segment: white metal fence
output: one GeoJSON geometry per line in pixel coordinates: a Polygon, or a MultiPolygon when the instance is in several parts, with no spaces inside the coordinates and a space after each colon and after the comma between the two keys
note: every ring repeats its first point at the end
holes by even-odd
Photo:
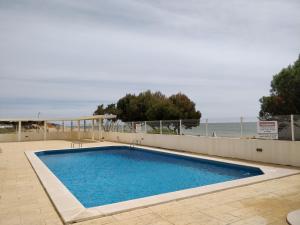
{"type": "MultiPolygon", "coordinates": [[[[207,136],[245,138],[257,138],[257,122],[259,119],[243,117],[238,118],[228,119],[221,119],[181,120],[171,120],[149,121],[141,121],[127,122],[107,120],[103,124],[103,129],[106,131],[118,132],[135,133],[160,134],[181,135],[207,136]]],[[[269,120],[273,120],[278,122],[278,136],[280,140],[289,140],[300,141],[300,115],[282,115],[280,116],[275,116],[268,119],[269,120]]]]}
{"type": "MultiPolygon", "coordinates": [[[[119,120],[105,119],[100,121],[95,119],[69,120],[33,121],[26,122],[22,123],[20,128],[20,122],[11,122],[7,121],[3,122],[0,121],[0,141],[12,141],[54,139],[58,137],[64,138],[77,139],[88,138],[91,133],[94,139],[96,135],[99,139],[102,131],[106,131],[132,133],[163,134],[172,135],[182,135],[227,137],[242,138],[257,138],[257,123],[258,119],[243,117],[238,118],[226,119],[212,119],[190,120],[172,120],[150,121],[145,121],[123,122],[119,120]]],[[[280,140],[289,140],[300,141],[300,115],[283,115],[279,116],[274,116],[268,119],[278,121],[278,136],[280,140]]]]}
{"type": "Polygon", "coordinates": [[[149,121],[136,121],[132,122],[110,121],[105,121],[102,128],[106,131],[136,133],[159,134],[180,135],[208,136],[233,137],[255,137],[256,133],[256,122],[242,122],[244,121],[236,122],[210,122],[208,119],[204,120],[171,120],[149,121]]]}

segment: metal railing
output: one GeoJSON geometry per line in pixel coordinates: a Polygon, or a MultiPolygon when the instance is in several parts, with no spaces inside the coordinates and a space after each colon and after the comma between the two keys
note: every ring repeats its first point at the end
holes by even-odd
{"type": "Polygon", "coordinates": [[[243,132],[243,127],[249,127],[248,123],[244,122],[242,127],[241,122],[209,122],[209,119],[203,120],[198,120],[189,119],[185,120],[171,120],[149,121],[143,121],[125,122],[117,121],[115,122],[111,121],[107,121],[103,123],[103,129],[108,132],[110,131],[114,132],[135,133],[159,134],[176,135],[183,135],[206,136],[211,136],[214,134],[218,136],[227,137],[239,137],[247,135],[252,137],[256,135],[256,122],[249,123],[253,126],[250,128],[250,132],[246,129],[244,130],[248,132],[243,132]]]}
{"type": "MultiPolygon", "coordinates": [[[[47,122],[41,121],[33,121],[29,123],[22,123],[20,127],[20,122],[0,122],[0,141],[4,140],[16,141],[20,140],[20,135],[22,134],[22,140],[40,140],[59,137],[64,138],[74,138],[79,139],[89,138],[91,133],[93,139],[102,139],[102,131],[111,132],[136,133],[158,134],[171,135],[187,135],[213,137],[249,138],[258,138],[257,131],[257,124],[258,118],[253,118],[242,117],[238,118],[214,119],[212,118],[197,120],[190,119],[186,120],[169,120],[145,121],[123,122],[119,120],[103,119],[105,120],[95,120],[87,119],[79,121],[52,121],[48,120],[47,122]]],[[[281,115],[268,118],[268,120],[273,120],[278,122],[278,139],[283,140],[287,140],[300,141],[300,115],[281,115]]]]}
{"type": "MultiPolygon", "coordinates": [[[[258,138],[257,131],[257,124],[258,118],[254,118],[240,117],[241,118],[223,119],[207,119],[195,120],[191,119],[185,120],[171,120],[149,121],[140,121],[128,122],[106,120],[103,124],[103,130],[109,132],[139,133],[156,134],[183,135],[203,136],[212,137],[221,137],[244,138],[258,138]]],[[[278,125],[278,139],[283,140],[287,140],[300,141],[300,115],[282,115],[278,116],[274,116],[267,119],[277,121],[278,125]]]]}

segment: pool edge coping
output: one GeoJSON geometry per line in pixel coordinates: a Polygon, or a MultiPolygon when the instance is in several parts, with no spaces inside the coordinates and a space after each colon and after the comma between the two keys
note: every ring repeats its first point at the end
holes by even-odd
{"type": "MultiPolygon", "coordinates": [[[[64,223],[68,224],[115,214],[136,209],[148,207],[155,205],[202,195],[244,186],[293,175],[300,173],[300,170],[289,168],[266,166],[237,160],[233,160],[211,156],[205,156],[187,152],[180,152],[139,145],[133,147],[159,152],[163,152],[180,156],[186,156],[190,157],[210,160],[238,165],[254,167],[261,169],[265,174],[261,175],[213,184],[199,187],[192,188],[145,197],[106,205],[88,208],[85,208],[79,201],[38,157],[35,153],[44,151],[65,150],[69,148],[45,150],[24,151],[28,160],[33,168],[50,199],[64,223]]],[[[106,145],[87,147],[88,148],[94,148],[114,146],[131,146],[126,144],[108,143],[106,145]]]]}

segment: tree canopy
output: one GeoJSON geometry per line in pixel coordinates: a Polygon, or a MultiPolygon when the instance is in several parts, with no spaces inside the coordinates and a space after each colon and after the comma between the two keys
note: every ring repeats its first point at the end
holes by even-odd
{"type": "Polygon", "coordinates": [[[116,104],[108,104],[105,108],[103,104],[100,105],[99,104],[95,112],[94,111],[94,115],[98,115],[111,114],[117,115],[118,113],[118,111],[115,105],[116,104]]]}
{"type": "Polygon", "coordinates": [[[273,76],[273,80],[271,81],[271,85],[270,96],[263,96],[260,100],[261,105],[260,116],[266,118],[275,115],[300,114],[300,54],[298,58],[294,63],[294,64],[282,69],[279,73],[273,76]]]}
{"type": "Polygon", "coordinates": [[[98,106],[97,110],[93,113],[96,115],[105,114],[113,114],[117,115],[118,119],[124,121],[138,121],[161,120],[166,120],[189,119],[200,119],[201,115],[200,111],[197,111],[195,107],[195,103],[190,100],[185,94],[178,93],[169,97],[166,96],[160,92],[155,92],[147,91],[141,93],[137,95],[131,94],[126,94],[125,96],[118,100],[117,104],[111,104],[106,106],[105,108],[103,104],[98,106]]]}

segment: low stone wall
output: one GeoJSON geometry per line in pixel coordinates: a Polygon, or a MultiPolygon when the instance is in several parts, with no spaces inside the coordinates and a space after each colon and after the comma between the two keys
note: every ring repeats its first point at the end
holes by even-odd
{"type": "Polygon", "coordinates": [[[0,134],[0,142],[16,142],[17,140],[17,134],[13,133],[9,133],[11,134],[0,134]]]}
{"type": "MultiPolygon", "coordinates": [[[[83,132],[85,131],[80,131],[80,136],[77,131],[67,131],[63,132],[59,131],[61,132],[47,132],[46,136],[46,140],[79,140],[79,136],[80,138],[81,139],[92,139],[94,135],[94,141],[95,140],[100,140],[101,138],[101,133],[97,131],[96,130],[93,135],[93,131],[89,131],[83,132]]],[[[44,140],[44,133],[42,132],[22,132],[21,135],[21,140],[19,141],[35,141],[44,140]]],[[[18,140],[18,134],[16,133],[11,133],[9,134],[0,134],[0,142],[17,142],[18,140]]]]}
{"type": "MultiPolygon", "coordinates": [[[[171,135],[149,134],[131,133],[105,132],[101,133],[97,131],[93,132],[82,132],[80,134],[80,139],[92,139],[94,135],[94,140],[100,140],[103,135],[104,139],[108,141],[119,142],[128,144],[137,143],[142,145],[175,150],[198,153],[217,156],[248,160],[253,161],[270,163],[284,165],[290,165],[300,167],[300,141],[263,140],[255,139],[224,138],[220,137],[203,137],[183,135],[171,135]]],[[[51,132],[47,133],[47,140],[78,140],[79,136],[78,131],[66,132],[51,132]]],[[[27,141],[44,140],[44,136],[43,133],[36,133],[24,132],[21,137],[21,141],[27,141]]],[[[14,142],[18,141],[17,134],[0,134],[0,142],[14,142]]]]}
{"type": "Polygon", "coordinates": [[[239,159],[285,165],[290,165],[300,167],[300,142],[298,141],[265,140],[253,139],[226,138],[216,137],[202,137],[183,135],[182,136],[176,135],[145,134],[109,132],[105,132],[104,135],[105,140],[130,144],[138,142],[139,144],[148,146],[198,153],[209,155],[234,158],[239,159]]]}
{"type": "MultiPolygon", "coordinates": [[[[65,140],[76,139],[78,136],[78,132],[48,132],[46,138],[48,140],[65,140]]],[[[44,133],[42,132],[22,132],[21,135],[21,140],[19,141],[35,141],[44,140],[44,133]]],[[[18,140],[18,134],[14,133],[10,133],[12,134],[0,134],[0,142],[17,142],[18,140]]]]}

